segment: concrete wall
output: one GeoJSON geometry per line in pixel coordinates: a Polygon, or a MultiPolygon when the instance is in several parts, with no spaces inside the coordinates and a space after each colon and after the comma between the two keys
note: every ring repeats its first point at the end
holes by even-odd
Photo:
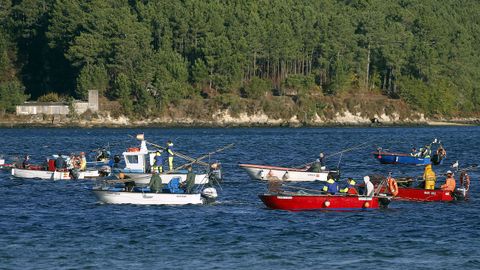
{"type": "Polygon", "coordinates": [[[89,108],[89,103],[87,102],[75,102],[74,105],[75,110],[77,114],[82,114],[88,110],[89,108]]]}
{"type": "Polygon", "coordinates": [[[88,95],[88,109],[93,112],[97,112],[99,109],[99,103],[98,90],[89,90],[88,95]]]}
{"type": "Polygon", "coordinates": [[[43,114],[52,115],[56,114],[61,115],[65,115],[69,113],[68,105],[42,105],[24,104],[26,105],[22,105],[16,106],[16,114],[19,115],[30,115],[43,114]]]}
{"type": "MultiPolygon", "coordinates": [[[[38,114],[55,115],[67,115],[69,112],[68,104],[62,103],[48,103],[30,102],[26,102],[22,105],[16,106],[16,115],[34,115],[38,114]]],[[[97,112],[99,109],[99,105],[98,90],[89,90],[88,102],[75,101],[73,105],[77,114],[82,114],[88,110],[88,109],[93,112],[97,112]]]]}

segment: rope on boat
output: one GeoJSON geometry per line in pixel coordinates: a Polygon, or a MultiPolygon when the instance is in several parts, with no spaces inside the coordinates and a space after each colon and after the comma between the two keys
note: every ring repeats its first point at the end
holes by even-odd
{"type": "MultiPolygon", "coordinates": [[[[209,164],[201,161],[197,161],[195,162],[196,159],[187,155],[181,153],[176,151],[174,151],[174,155],[175,155],[186,160],[197,163],[203,166],[209,166],[209,164]]],[[[159,145],[148,141],[144,141],[148,144],[162,150],[166,150],[166,147],[159,145]]],[[[131,135],[127,135],[133,138],[135,138],[135,137],[131,135]]]]}
{"type": "MultiPolygon", "coordinates": [[[[196,159],[192,157],[186,155],[175,151],[173,151],[174,155],[184,159],[192,162],[197,163],[203,166],[209,166],[209,164],[201,161],[196,161],[196,159]]],[[[155,147],[159,149],[166,150],[166,147],[161,146],[157,144],[146,141],[146,143],[155,147]]]]}
{"type": "Polygon", "coordinates": [[[204,159],[208,157],[208,158],[212,155],[223,151],[234,146],[236,144],[232,143],[216,150],[199,157],[192,161],[188,163],[182,165],[176,168],[174,168],[174,170],[167,171],[166,173],[169,173],[187,167],[204,159]]]}
{"type": "MultiPolygon", "coordinates": [[[[339,165],[341,161],[342,156],[343,158],[343,153],[349,152],[355,150],[372,146],[367,144],[371,143],[369,142],[365,142],[358,145],[345,149],[335,153],[329,155],[325,155],[325,158],[329,157],[333,157],[339,155],[341,155],[340,159],[338,163],[339,165]]],[[[314,162],[315,161],[307,163],[306,163],[300,166],[298,166],[298,168],[302,168],[303,167],[312,165],[314,162]]],[[[339,166],[340,165],[336,166],[339,167],[339,166]]]]}

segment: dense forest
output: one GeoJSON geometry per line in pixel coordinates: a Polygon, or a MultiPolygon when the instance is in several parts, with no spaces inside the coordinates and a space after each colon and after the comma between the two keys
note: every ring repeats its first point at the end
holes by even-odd
{"type": "Polygon", "coordinates": [[[346,95],[382,95],[390,99],[400,99],[415,110],[431,115],[468,115],[480,112],[480,15],[480,2],[473,0],[236,0],[229,1],[211,0],[154,1],[111,0],[0,0],[0,111],[12,113],[15,105],[25,100],[57,96],[84,98],[88,89],[98,89],[105,100],[116,103],[123,114],[138,117],[157,116],[170,106],[179,106],[186,100],[204,104],[207,100],[225,108],[244,108],[249,100],[265,111],[286,107],[286,102],[309,115],[318,114],[328,105],[322,98],[346,95]]]}

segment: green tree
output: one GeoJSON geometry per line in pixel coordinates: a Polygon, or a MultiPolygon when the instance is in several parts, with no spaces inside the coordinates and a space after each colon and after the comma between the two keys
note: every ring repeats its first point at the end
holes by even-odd
{"type": "Polygon", "coordinates": [[[0,83],[0,111],[2,114],[9,113],[14,113],[16,109],[16,105],[22,104],[29,96],[24,94],[24,88],[19,82],[14,80],[15,81],[4,82],[0,83]]]}
{"type": "Polygon", "coordinates": [[[79,97],[84,99],[88,97],[88,90],[98,90],[100,94],[104,94],[109,84],[109,78],[106,70],[104,66],[100,64],[101,65],[87,65],[84,67],[82,69],[77,80],[77,87],[76,92],[79,97]]]}

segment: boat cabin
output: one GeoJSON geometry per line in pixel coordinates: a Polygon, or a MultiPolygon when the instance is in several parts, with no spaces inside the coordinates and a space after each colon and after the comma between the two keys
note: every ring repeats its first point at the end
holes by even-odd
{"type": "Polygon", "coordinates": [[[154,163],[154,159],[156,151],[149,151],[146,145],[146,141],[142,140],[141,143],[140,148],[136,147],[128,148],[126,152],[123,152],[124,162],[125,160],[125,168],[122,170],[127,173],[149,173],[151,169],[151,165],[154,163]]]}

